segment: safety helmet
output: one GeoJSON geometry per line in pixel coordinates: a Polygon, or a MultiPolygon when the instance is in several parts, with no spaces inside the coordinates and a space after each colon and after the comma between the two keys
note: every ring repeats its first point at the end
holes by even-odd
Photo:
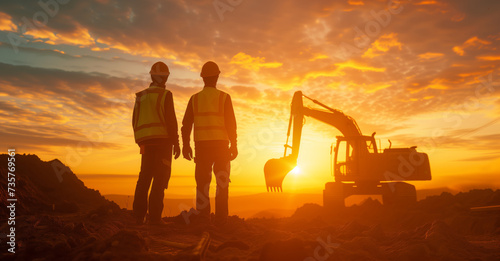
{"type": "Polygon", "coordinates": [[[167,76],[170,74],[168,66],[165,63],[161,62],[156,62],[151,68],[150,74],[153,75],[162,75],[167,76]]]}
{"type": "Polygon", "coordinates": [[[201,77],[205,77],[216,76],[220,74],[220,71],[218,66],[215,62],[211,61],[207,61],[203,66],[200,75],[201,77]]]}

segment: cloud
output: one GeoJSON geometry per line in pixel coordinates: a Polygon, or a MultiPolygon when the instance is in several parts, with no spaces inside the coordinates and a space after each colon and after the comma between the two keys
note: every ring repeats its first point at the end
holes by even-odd
{"type": "Polygon", "coordinates": [[[476,57],[480,60],[493,61],[500,61],[500,55],[485,55],[484,56],[480,56],[476,57]]]}
{"type": "Polygon", "coordinates": [[[487,45],[489,45],[493,42],[489,41],[480,39],[476,36],[470,38],[466,41],[460,46],[457,46],[453,47],[453,51],[462,56],[465,54],[465,49],[474,47],[475,48],[479,49],[483,48],[487,45]]]}
{"type": "Polygon", "coordinates": [[[139,81],[126,81],[126,80],[99,74],[91,74],[50,69],[35,68],[27,66],[17,66],[0,63],[0,77],[2,84],[0,91],[7,94],[12,97],[29,97],[35,100],[42,99],[52,100],[54,104],[65,105],[78,111],[103,115],[113,109],[127,108],[130,105],[123,100],[133,92],[132,89],[139,81]]]}
{"type": "Polygon", "coordinates": [[[489,161],[494,160],[500,158],[500,154],[496,153],[493,154],[489,153],[488,154],[484,154],[480,156],[470,157],[459,159],[456,161],[489,161]]]}
{"type": "MultiPolygon", "coordinates": [[[[76,146],[82,142],[88,141],[86,134],[90,130],[99,130],[100,123],[104,121],[122,125],[124,112],[127,118],[133,105],[133,93],[139,81],[106,76],[101,74],[92,74],[51,69],[34,68],[27,66],[17,66],[0,63],[0,116],[2,127],[1,139],[3,144],[11,144],[19,147],[47,151],[52,151],[51,147],[58,146],[76,146]]],[[[97,140],[92,142],[95,148],[119,149],[121,145],[97,140]]]]}
{"type": "Polygon", "coordinates": [[[437,53],[427,52],[425,53],[417,55],[422,59],[432,59],[441,58],[445,55],[442,53],[437,53]]]}
{"type": "MultiPolygon", "coordinates": [[[[133,102],[133,94],[146,86],[149,82],[130,76],[125,70],[136,71],[148,66],[152,60],[167,60],[176,73],[166,86],[174,93],[179,118],[190,96],[201,89],[202,84],[198,76],[203,62],[215,60],[221,69],[220,86],[233,96],[239,118],[248,125],[264,122],[269,113],[285,116],[294,91],[300,90],[328,105],[346,111],[365,126],[390,130],[392,126],[411,128],[405,121],[429,114],[446,112],[454,108],[463,110],[470,97],[476,97],[476,88],[481,78],[488,74],[498,79],[500,62],[494,49],[500,45],[500,17],[497,13],[499,1],[401,1],[401,13],[389,13],[386,1],[244,1],[220,20],[211,1],[175,1],[90,0],[86,1],[71,1],[66,5],[61,5],[58,14],[51,18],[45,27],[30,31],[25,36],[29,43],[19,47],[22,54],[9,57],[9,64],[35,64],[28,67],[0,64],[0,84],[2,116],[10,120],[8,113],[21,109],[18,113],[34,124],[33,118],[67,121],[71,124],[87,117],[95,123],[98,119],[129,113],[133,102]],[[68,60],[60,70],[33,68],[56,64],[52,57],[68,60]],[[32,52],[35,57],[32,61],[22,55],[32,52]],[[28,103],[36,103],[39,107],[23,108],[28,103]]],[[[22,25],[22,17],[31,18],[41,7],[29,1],[3,1],[0,28],[11,31],[22,25]]],[[[498,96],[498,87],[479,98],[483,108],[495,103],[491,99],[498,96]]]]}
{"type": "Polygon", "coordinates": [[[62,115],[58,114],[48,111],[41,111],[25,109],[17,106],[15,103],[8,101],[4,101],[0,100],[0,117],[3,119],[8,119],[11,121],[15,121],[38,122],[42,122],[51,121],[55,123],[63,123],[67,121],[67,118],[62,115]]]}
{"type": "Polygon", "coordinates": [[[232,86],[229,88],[227,88],[228,92],[232,93],[233,95],[234,96],[240,98],[244,100],[259,100],[263,97],[263,93],[261,91],[254,87],[242,86],[232,86]]]}
{"type": "Polygon", "coordinates": [[[95,148],[105,148],[117,150],[123,147],[118,144],[109,143],[105,142],[98,142],[85,140],[81,140],[71,139],[59,137],[57,128],[53,130],[52,135],[44,135],[36,132],[30,131],[24,131],[24,134],[18,132],[22,129],[17,129],[15,133],[8,132],[3,130],[0,133],[2,144],[5,144],[9,146],[25,148],[26,147],[31,148],[35,147],[39,149],[56,146],[61,147],[76,147],[85,145],[86,146],[90,145],[95,148]]]}
{"type": "MultiPolygon", "coordinates": [[[[397,70],[386,73],[391,82],[400,77],[398,70],[427,66],[431,54],[443,54],[441,61],[443,66],[455,63],[466,64],[476,57],[489,57],[484,46],[496,46],[498,40],[490,38],[498,31],[496,27],[497,16],[492,11],[498,3],[494,1],[482,1],[473,7],[465,1],[421,1],[412,5],[403,1],[401,13],[393,14],[388,18],[381,16],[388,7],[386,2],[372,1],[346,1],[303,3],[252,1],[242,3],[226,14],[222,22],[210,1],[185,2],[152,0],[142,3],[110,0],[105,3],[98,1],[71,2],[66,5],[61,5],[58,14],[51,18],[46,27],[41,28],[36,39],[58,45],[64,44],[85,46],[96,53],[104,53],[120,50],[131,55],[169,59],[175,64],[197,73],[206,60],[215,60],[227,77],[241,85],[247,85],[252,81],[278,88],[291,89],[299,84],[322,85],[327,81],[338,81],[335,73],[303,80],[315,74],[325,74],[333,64],[347,61],[338,58],[339,46],[347,42],[360,50],[352,57],[357,63],[361,57],[375,59],[383,54],[383,59],[376,59],[370,63],[370,67],[391,69],[386,63],[392,63],[397,70]],[[378,23],[379,34],[367,36],[366,26],[370,21],[378,23]],[[368,44],[360,47],[355,44],[362,33],[369,38],[368,44]],[[455,45],[462,48],[467,55],[461,57],[453,57],[455,45]],[[464,18],[458,22],[453,17],[458,14],[464,14],[464,18]],[[440,15],[429,15],[436,11],[440,15]],[[406,62],[414,60],[413,65],[406,62]]],[[[12,3],[2,3],[3,10],[12,20],[20,23],[22,17],[30,17],[41,8],[37,4],[21,1],[25,8],[20,10],[12,3]]],[[[384,79],[377,75],[358,78],[353,74],[341,75],[345,78],[355,78],[344,82],[355,82],[366,86],[384,79]]],[[[388,86],[378,82],[376,86],[388,86]]],[[[431,71],[440,70],[434,66],[431,71]]],[[[475,61],[474,66],[482,66],[475,61]]],[[[395,84],[405,84],[397,80],[395,84]]]]}
{"type": "Polygon", "coordinates": [[[348,2],[350,5],[354,5],[356,6],[360,5],[364,5],[364,2],[360,0],[348,0],[348,2]]]}
{"type": "Polygon", "coordinates": [[[348,62],[344,62],[335,64],[337,67],[338,65],[338,70],[345,70],[345,68],[350,68],[362,71],[384,72],[387,69],[385,68],[379,68],[367,65],[361,64],[357,62],[351,61],[346,61],[348,62]]]}
{"type": "Polygon", "coordinates": [[[402,47],[402,43],[398,41],[397,36],[397,34],[393,33],[389,33],[391,34],[384,34],[371,44],[371,47],[361,56],[363,57],[372,58],[376,56],[382,55],[384,53],[388,52],[391,48],[396,47],[400,51],[402,47]]]}
{"type": "MultiPolygon", "coordinates": [[[[45,28],[38,29],[34,30],[28,30],[24,34],[32,37],[36,39],[42,40],[46,43],[54,45],[59,45],[63,44],[74,45],[84,47],[93,46],[95,42],[87,29],[79,26],[75,30],[71,32],[57,33],[57,34],[45,28]]],[[[98,48],[97,46],[92,48],[98,48]]]]}
{"type": "Polygon", "coordinates": [[[0,12],[0,31],[15,31],[17,30],[17,26],[12,22],[12,17],[6,13],[0,12]]]}
{"type": "Polygon", "coordinates": [[[479,157],[482,157],[486,154],[497,154],[498,148],[497,143],[500,138],[500,134],[491,134],[479,135],[474,131],[470,132],[470,129],[448,130],[444,127],[436,127],[435,129],[439,131],[443,131],[441,136],[427,137],[421,136],[417,134],[413,135],[394,135],[391,140],[396,141],[400,144],[417,144],[425,149],[432,151],[435,149],[450,149],[456,151],[467,151],[472,155],[480,154],[480,156],[469,157],[472,158],[478,158],[474,160],[479,160],[479,157]]]}
{"type": "Polygon", "coordinates": [[[241,66],[241,67],[252,71],[256,71],[256,72],[260,70],[260,68],[277,68],[283,65],[281,64],[283,63],[275,62],[265,62],[265,58],[263,57],[253,57],[249,55],[242,52],[239,52],[239,53],[233,56],[230,62],[230,64],[235,64],[241,66]]]}
{"type": "Polygon", "coordinates": [[[458,139],[455,141],[448,143],[444,143],[443,145],[447,145],[451,147],[464,146],[472,146],[476,150],[490,150],[494,151],[499,149],[496,143],[500,138],[500,134],[490,134],[488,135],[479,135],[474,137],[458,139]]]}
{"type": "Polygon", "coordinates": [[[415,3],[415,5],[434,5],[439,4],[436,1],[432,0],[426,0],[422,1],[415,3]]]}

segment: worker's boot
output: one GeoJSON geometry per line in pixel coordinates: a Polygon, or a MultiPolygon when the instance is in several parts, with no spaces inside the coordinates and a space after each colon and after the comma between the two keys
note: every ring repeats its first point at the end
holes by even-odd
{"type": "Polygon", "coordinates": [[[136,225],[143,225],[147,222],[145,222],[147,219],[147,214],[146,216],[140,215],[140,216],[136,214],[137,215],[134,215],[136,221],[136,225]]]}
{"type": "Polygon", "coordinates": [[[150,220],[149,225],[160,226],[166,225],[166,221],[165,223],[162,219],[153,219],[155,220],[150,220]]]}

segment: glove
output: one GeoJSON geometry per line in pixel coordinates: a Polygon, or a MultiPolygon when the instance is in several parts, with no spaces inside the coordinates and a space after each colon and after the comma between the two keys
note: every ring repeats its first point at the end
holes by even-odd
{"type": "Polygon", "coordinates": [[[175,144],[173,148],[174,159],[175,159],[179,158],[180,154],[181,153],[179,144],[175,144]]]}
{"type": "Polygon", "coordinates": [[[230,155],[230,159],[231,161],[235,159],[238,155],[237,145],[236,147],[236,145],[231,145],[231,147],[229,149],[230,155]]]}
{"type": "Polygon", "coordinates": [[[182,153],[184,158],[190,161],[193,157],[193,153],[191,148],[190,145],[184,145],[182,149],[182,153]]]}

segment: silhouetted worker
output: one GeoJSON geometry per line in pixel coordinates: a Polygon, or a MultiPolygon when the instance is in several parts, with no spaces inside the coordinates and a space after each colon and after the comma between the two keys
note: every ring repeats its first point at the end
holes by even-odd
{"type": "Polygon", "coordinates": [[[236,121],[230,95],[216,88],[217,81],[220,73],[218,66],[211,60],[203,65],[200,76],[203,77],[204,85],[203,90],[193,95],[189,100],[183,120],[182,132],[183,146],[182,153],[184,158],[190,160],[194,157],[190,144],[190,136],[194,123],[195,160],[196,165],[195,170],[195,177],[197,185],[196,206],[202,221],[210,221],[210,209],[209,188],[213,171],[215,175],[217,184],[215,204],[215,224],[223,224],[227,221],[228,213],[228,191],[230,171],[230,161],[236,158],[238,154],[237,144],[236,121]]]}
{"type": "Polygon", "coordinates": [[[162,62],[157,62],[152,67],[150,71],[152,82],[148,88],[136,93],[136,100],[134,108],[132,121],[136,143],[140,146],[140,152],[142,155],[140,172],[136,187],[133,205],[133,211],[138,224],[143,224],[148,207],[148,192],[151,185],[151,191],[149,195],[149,224],[162,224],[161,216],[163,209],[164,190],[168,187],[168,183],[171,175],[172,149],[176,159],[180,156],[180,151],[177,122],[173,102],[173,97],[171,92],[165,89],[165,84],[170,74],[168,66],[162,62]]]}

